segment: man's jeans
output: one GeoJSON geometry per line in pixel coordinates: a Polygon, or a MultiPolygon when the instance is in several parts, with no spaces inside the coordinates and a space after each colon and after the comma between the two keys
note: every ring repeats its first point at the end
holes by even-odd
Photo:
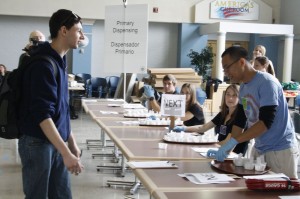
{"type": "Polygon", "coordinates": [[[25,199],[72,199],[70,184],[69,174],[63,162],[62,156],[58,152],[55,148],[49,141],[36,138],[29,136],[23,135],[19,140],[19,153],[21,158],[22,166],[23,190],[25,194],[25,199]]]}

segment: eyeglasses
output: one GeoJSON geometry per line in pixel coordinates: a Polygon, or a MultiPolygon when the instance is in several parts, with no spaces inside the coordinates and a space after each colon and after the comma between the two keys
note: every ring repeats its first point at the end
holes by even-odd
{"type": "Polygon", "coordinates": [[[228,71],[232,65],[239,61],[241,59],[239,58],[237,59],[230,64],[225,67],[223,67],[223,72],[228,71]]]}
{"type": "Polygon", "coordinates": [[[67,22],[73,17],[75,19],[80,19],[78,20],[82,19],[76,14],[72,12],[71,13],[68,17],[64,18],[66,19],[61,22],[61,26],[62,26],[66,25],[66,21],[67,22]]]}

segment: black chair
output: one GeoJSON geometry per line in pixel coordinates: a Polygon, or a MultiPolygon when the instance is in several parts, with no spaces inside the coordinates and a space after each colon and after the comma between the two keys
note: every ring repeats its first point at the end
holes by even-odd
{"type": "Polygon", "coordinates": [[[293,120],[295,131],[296,133],[300,134],[300,114],[299,113],[295,111],[293,114],[293,120]]]}
{"type": "Polygon", "coordinates": [[[108,88],[108,96],[109,98],[113,98],[115,94],[115,92],[117,88],[119,80],[119,77],[117,76],[111,76],[109,77],[108,88]]]}
{"type": "MultiPolygon", "coordinates": [[[[87,80],[91,79],[91,74],[83,73],[79,73],[75,75],[75,81],[77,81],[79,83],[83,83],[84,85],[85,91],[78,92],[77,95],[80,94],[81,94],[81,97],[83,97],[87,96],[87,80]]],[[[78,97],[80,97],[79,95],[78,97]]]]}
{"type": "Polygon", "coordinates": [[[88,87],[88,97],[103,98],[105,98],[107,93],[107,83],[105,78],[97,77],[93,77],[92,79],[91,77],[88,87]]]}
{"type": "Polygon", "coordinates": [[[110,76],[106,76],[105,78],[107,82],[107,85],[109,85],[109,80],[110,76]]]}

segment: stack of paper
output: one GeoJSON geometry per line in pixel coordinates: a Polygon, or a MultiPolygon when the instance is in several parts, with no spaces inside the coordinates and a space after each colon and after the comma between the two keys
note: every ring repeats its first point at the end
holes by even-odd
{"type": "Polygon", "coordinates": [[[117,121],[117,123],[121,123],[127,125],[139,125],[139,121],[135,120],[136,121],[117,121]]]}
{"type": "Polygon", "coordinates": [[[243,178],[248,179],[265,179],[276,178],[280,178],[289,179],[289,177],[282,173],[276,173],[272,174],[259,175],[247,176],[243,176],[243,178]]]}
{"type": "Polygon", "coordinates": [[[99,111],[103,114],[118,114],[118,112],[114,111],[99,111]]]}
{"type": "Polygon", "coordinates": [[[106,106],[111,107],[121,107],[121,104],[109,104],[106,106]]]}
{"type": "Polygon", "coordinates": [[[220,174],[212,172],[210,173],[190,173],[178,174],[179,176],[187,178],[189,181],[195,184],[214,184],[229,183],[230,181],[234,181],[234,179],[225,174],[220,174]]]}
{"type": "Polygon", "coordinates": [[[177,168],[177,164],[176,166],[174,163],[167,161],[151,161],[143,162],[145,161],[140,162],[136,162],[130,161],[132,162],[127,162],[126,164],[133,169],[142,168],[177,168]]]}
{"type": "Polygon", "coordinates": [[[123,108],[126,109],[145,109],[145,107],[141,104],[123,104],[123,108]]]}
{"type": "Polygon", "coordinates": [[[99,102],[95,99],[82,99],[83,101],[88,102],[99,102]]]}
{"type": "MultiPolygon", "coordinates": [[[[207,151],[211,149],[214,150],[218,150],[218,148],[202,148],[192,147],[192,148],[195,152],[199,152],[201,156],[202,155],[203,157],[207,157],[207,151]]],[[[233,152],[231,152],[228,156],[227,158],[230,159],[234,159],[232,158],[238,157],[238,154],[237,154],[233,152]]]]}
{"type": "Polygon", "coordinates": [[[118,102],[124,102],[124,100],[122,99],[106,99],[107,101],[118,102]]]}

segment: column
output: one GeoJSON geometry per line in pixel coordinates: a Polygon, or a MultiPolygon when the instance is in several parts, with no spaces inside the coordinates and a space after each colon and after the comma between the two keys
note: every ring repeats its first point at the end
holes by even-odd
{"type": "Polygon", "coordinates": [[[292,67],[292,60],[293,48],[293,44],[294,34],[287,34],[289,35],[285,35],[284,56],[283,63],[283,73],[282,82],[287,82],[291,81],[292,67]]]}
{"type": "Polygon", "coordinates": [[[215,73],[216,77],[214,78],[217,78],[223,81],[224,75],[222,66],[221,61],[221,56],[225,49],[226,39],[226,32],[218,32],[217,35],[217,44],[216,61],[216,66],[215,73]]]}

